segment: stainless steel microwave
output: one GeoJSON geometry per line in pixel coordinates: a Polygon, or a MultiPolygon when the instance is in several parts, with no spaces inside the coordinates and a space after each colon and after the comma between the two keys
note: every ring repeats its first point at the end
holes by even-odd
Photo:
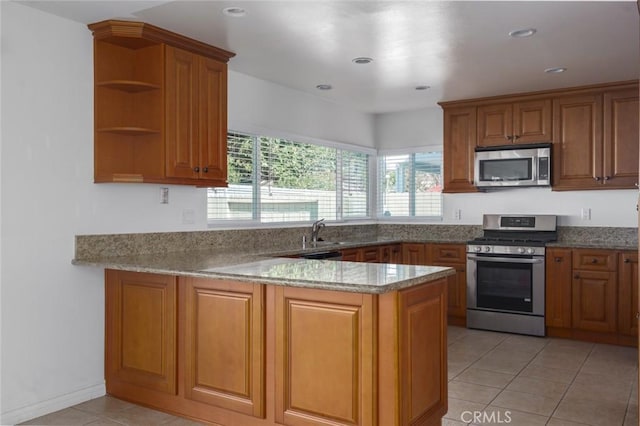
{"type": "Polygon", "coordinates": [[[517,145],[490,147],[476,147],[475,152],[474,185],[481,189],[488,189],[500,187],[518,187],[551,186],[551,143],[543,144],[517,145]]]}

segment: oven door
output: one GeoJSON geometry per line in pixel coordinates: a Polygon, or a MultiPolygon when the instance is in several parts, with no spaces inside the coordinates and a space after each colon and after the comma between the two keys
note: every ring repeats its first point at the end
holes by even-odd
{"type": "Polygon", "coordinates": [[[467,307],[470,309],[544,316],[544,287],[545,265],[544,256],[512,256],[467,254],[467,281],[468,285],[467,298],[467,307]]]}

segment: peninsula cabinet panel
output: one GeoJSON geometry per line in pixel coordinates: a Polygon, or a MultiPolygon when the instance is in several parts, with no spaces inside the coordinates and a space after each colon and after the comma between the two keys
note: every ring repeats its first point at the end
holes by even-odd
{"type": "Polygon", "coordinates": [[[572,305],[572,250],[559,248],[547,248],[546,257],[545,305],[545,323],[547,327],[553,327],[569,329],[572,324],[572,317],[571,313],[572,305]]]}
{"type": "Polygon", "coordinates": [[[604,95],[604,158],[603,183],[609,188],[634,188],[638,182],[639,156],[639,111],[638,88],[607,92],[604,95]]]}
{"type": "Polygon", "coordinates": [[[259,417],[264,417],[264,316],[263,307],[264,303],[263,286],[231,281],[190,278],[180,279],[181,289],[181,297],[184,301],[184,328],[185,396],[189,399],[259,417]]]}
{"type": "Polygon", "coordinates": [[[477,131],[476,127],[477,117],[477,107],[444,108],[444,132],[443,155],[443,192],[447,193],[466,192],[477,192],[473,184],[474,166],[473,167],[477,131]]]}
{"type": "Polygon", "coordinates": [[[550,141],[552,137],[551,120],[551,99],[538,100],[499,104],[483,105],[478,107],[478,146],[496,146],[510,144],[524,144],[550,141]]]}
{"type": "MultiPolygon", "coordinates": [[[[110,270],[105,270],[106,320],[106,366],[105,370],[107,392],[120,383],[124,383],[169,394],[176,394],[176,309],[176,278],[171,276],[110,270]]],[[[131,396],[121,395],[126,398],[131,396]]]]}
{"type": "Polygon", "coordinates": [[[375,420],[374,363],[374,295],[346,293],[275,286],[276,343],[275,388],[276,409],[275,418],[278,423],[288,425],[330,424],[335,425],[373,425],[375,420]]]}
{"type": "Polygon", "coordinates": [[[619,270],[618,293],[619,297],[618,302],[618,330],[621,334],[632,336],[637,340],[638,332],[638,320],[637,316],[638,310],[638,256],[637,252],[621,252],[620,257],[619,270]]]}
{"type": "Polygon", "coordinates": [[[574,272],[572,287],[572,324],[575,329],[586,331],[611,333],[617,330],[617,272],[612,272],[581,270],[574,272]]]}
{"type": "Polygon", "coordinates": [[[378,337],[379,348],[385,348],[378,353],[378,424],[387,426],[424,425],[440,425],[442,416],[447,412],[447,344],[446,339],[447,321],[446,280],[442,279],[398,292],[379,295],[378,322],[379,326],[378,337]]]}

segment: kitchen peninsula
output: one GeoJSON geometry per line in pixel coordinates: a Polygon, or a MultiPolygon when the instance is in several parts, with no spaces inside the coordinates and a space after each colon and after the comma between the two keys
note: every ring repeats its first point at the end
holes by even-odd
{"type": "Polygon", "coordinates": [[[265,256],[265,252],[199,250],[73,260],[77,264],[106,267],[106,341],[105,374],[108,394],[194,419],[224,425],[424,425],[439,424],[447,409],[447,374],[446,337],[447,277],[456,271],[446,267],[349,262],[265,256]]]}

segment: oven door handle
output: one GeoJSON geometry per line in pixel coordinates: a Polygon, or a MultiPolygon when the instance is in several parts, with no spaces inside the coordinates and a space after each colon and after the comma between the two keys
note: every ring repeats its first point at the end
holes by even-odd
{"type": "Polygon", "coordinates": [[[511,258],[498,257],[482,256],[476,256],[470,255],[466,257],[468,260],[477,261],[489,261],[505,263],[535,264],[542,263],[544,260],[539,258],[535,259],[511,258]]]}

